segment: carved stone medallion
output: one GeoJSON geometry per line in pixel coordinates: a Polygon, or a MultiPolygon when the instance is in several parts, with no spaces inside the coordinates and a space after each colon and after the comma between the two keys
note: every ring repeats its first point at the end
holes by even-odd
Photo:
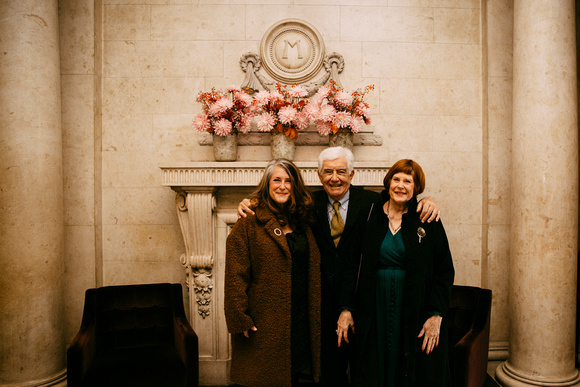
{"type": "Polygon", "coordinates": [[[265,34],[261,43],[261,55],[263,67],[277,81],[287,84],[298,84],[310,80],[319,72],[324,60],[324,43],[321,35],[313,26],[303,20],[293,19],[285,19],[273,25],[265,34]]]}

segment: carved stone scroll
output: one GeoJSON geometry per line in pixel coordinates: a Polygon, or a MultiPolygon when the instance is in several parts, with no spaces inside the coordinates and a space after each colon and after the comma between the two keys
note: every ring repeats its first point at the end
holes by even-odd
{"type": "Polygon", "coordinates": [[[177,211],[186,249],[180,260],[186,271],[187,283],[190,294],[195,293],[195,299],[190,296],[190,311],[197,309],[202,318],[209,316],[209,306],[212,298],[213,280],[212,276],[213,262],[213,212],[215,208],[215,199],[213,195],[213,189],[199,188],[176,193],[176,200],[177,211]]]}

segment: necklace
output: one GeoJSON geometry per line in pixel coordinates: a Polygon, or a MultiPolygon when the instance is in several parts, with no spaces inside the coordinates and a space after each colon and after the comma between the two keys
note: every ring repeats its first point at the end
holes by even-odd
{"type": "Polygon", "coordinates": [[[391,220],[390,213],[390,200],[387,205],[387,209],[386,213],[387,217],[389,220],[389,227],[393,235],[394,235],[401,229],[402,223],[402,219],[398,226],[398,227],[395,228],[393,223],[395,223],[391,220]]]}

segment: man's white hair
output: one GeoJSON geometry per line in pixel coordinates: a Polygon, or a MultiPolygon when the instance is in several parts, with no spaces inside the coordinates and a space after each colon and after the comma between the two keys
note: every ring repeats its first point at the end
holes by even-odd
{"type": "Polygon", "coordinates": [[[347,148],[339,146],[335,147],[331,147],[327,148],[320,152],[318,159],[318,170],[319,174],[322,174],[323,162],[325,161],[334,160],[342,157],[346,158],[347,166],[347,170],[349,175],[354,169],[354,156],[352,152],[347,148]]]}

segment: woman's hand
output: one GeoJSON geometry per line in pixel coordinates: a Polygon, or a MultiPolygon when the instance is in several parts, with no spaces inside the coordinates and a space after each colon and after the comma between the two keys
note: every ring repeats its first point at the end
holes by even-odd
{"type": "Polygon", "coordinates": [[[348,309],[344,309],[341,313],[337,322],[337,328],[336,332],[338,336],[338,346],[340,348],[343,338],[345,342],[349,343],[348,334],[350,328],[354,334],[354,323],[351,312],[348,309]]]}
{"type": "Polygon", "coordinates": [[[430,223],[434,220],[439,222],[441,212],[439,207],[431,197],[426,197],[419,202],[417,206],[417,212],[420,213],[420,218],[423,223],[426,221],[430,223]]]}
{"type": "Polygon", "coordinates": [[[243,333],[246,338],[247,338],[251,337],[249,336],[250,330],[256,332],[257,330],[258,329],[254,326],[253,326],[248,330],[244,331],[243,333]]]}
{"type": "Polygon", "coordinates": [[[423,327],[418,336],[419,338],[424,336],[422,347],[421,349],[428,355],[428,354],[432,353],[435,348],[439,345],[440,329],[442,318],[440,315],[433,315],[424,323],[423,327]]]}
{"type": "Polygon", "coordinates": [[[242,217],[246,217],[248,213],[254,215],[254,211],[252,210],[251,203],[249,199],[245,198],[239,204],[237,209],[238,219],[242,217]]]}

